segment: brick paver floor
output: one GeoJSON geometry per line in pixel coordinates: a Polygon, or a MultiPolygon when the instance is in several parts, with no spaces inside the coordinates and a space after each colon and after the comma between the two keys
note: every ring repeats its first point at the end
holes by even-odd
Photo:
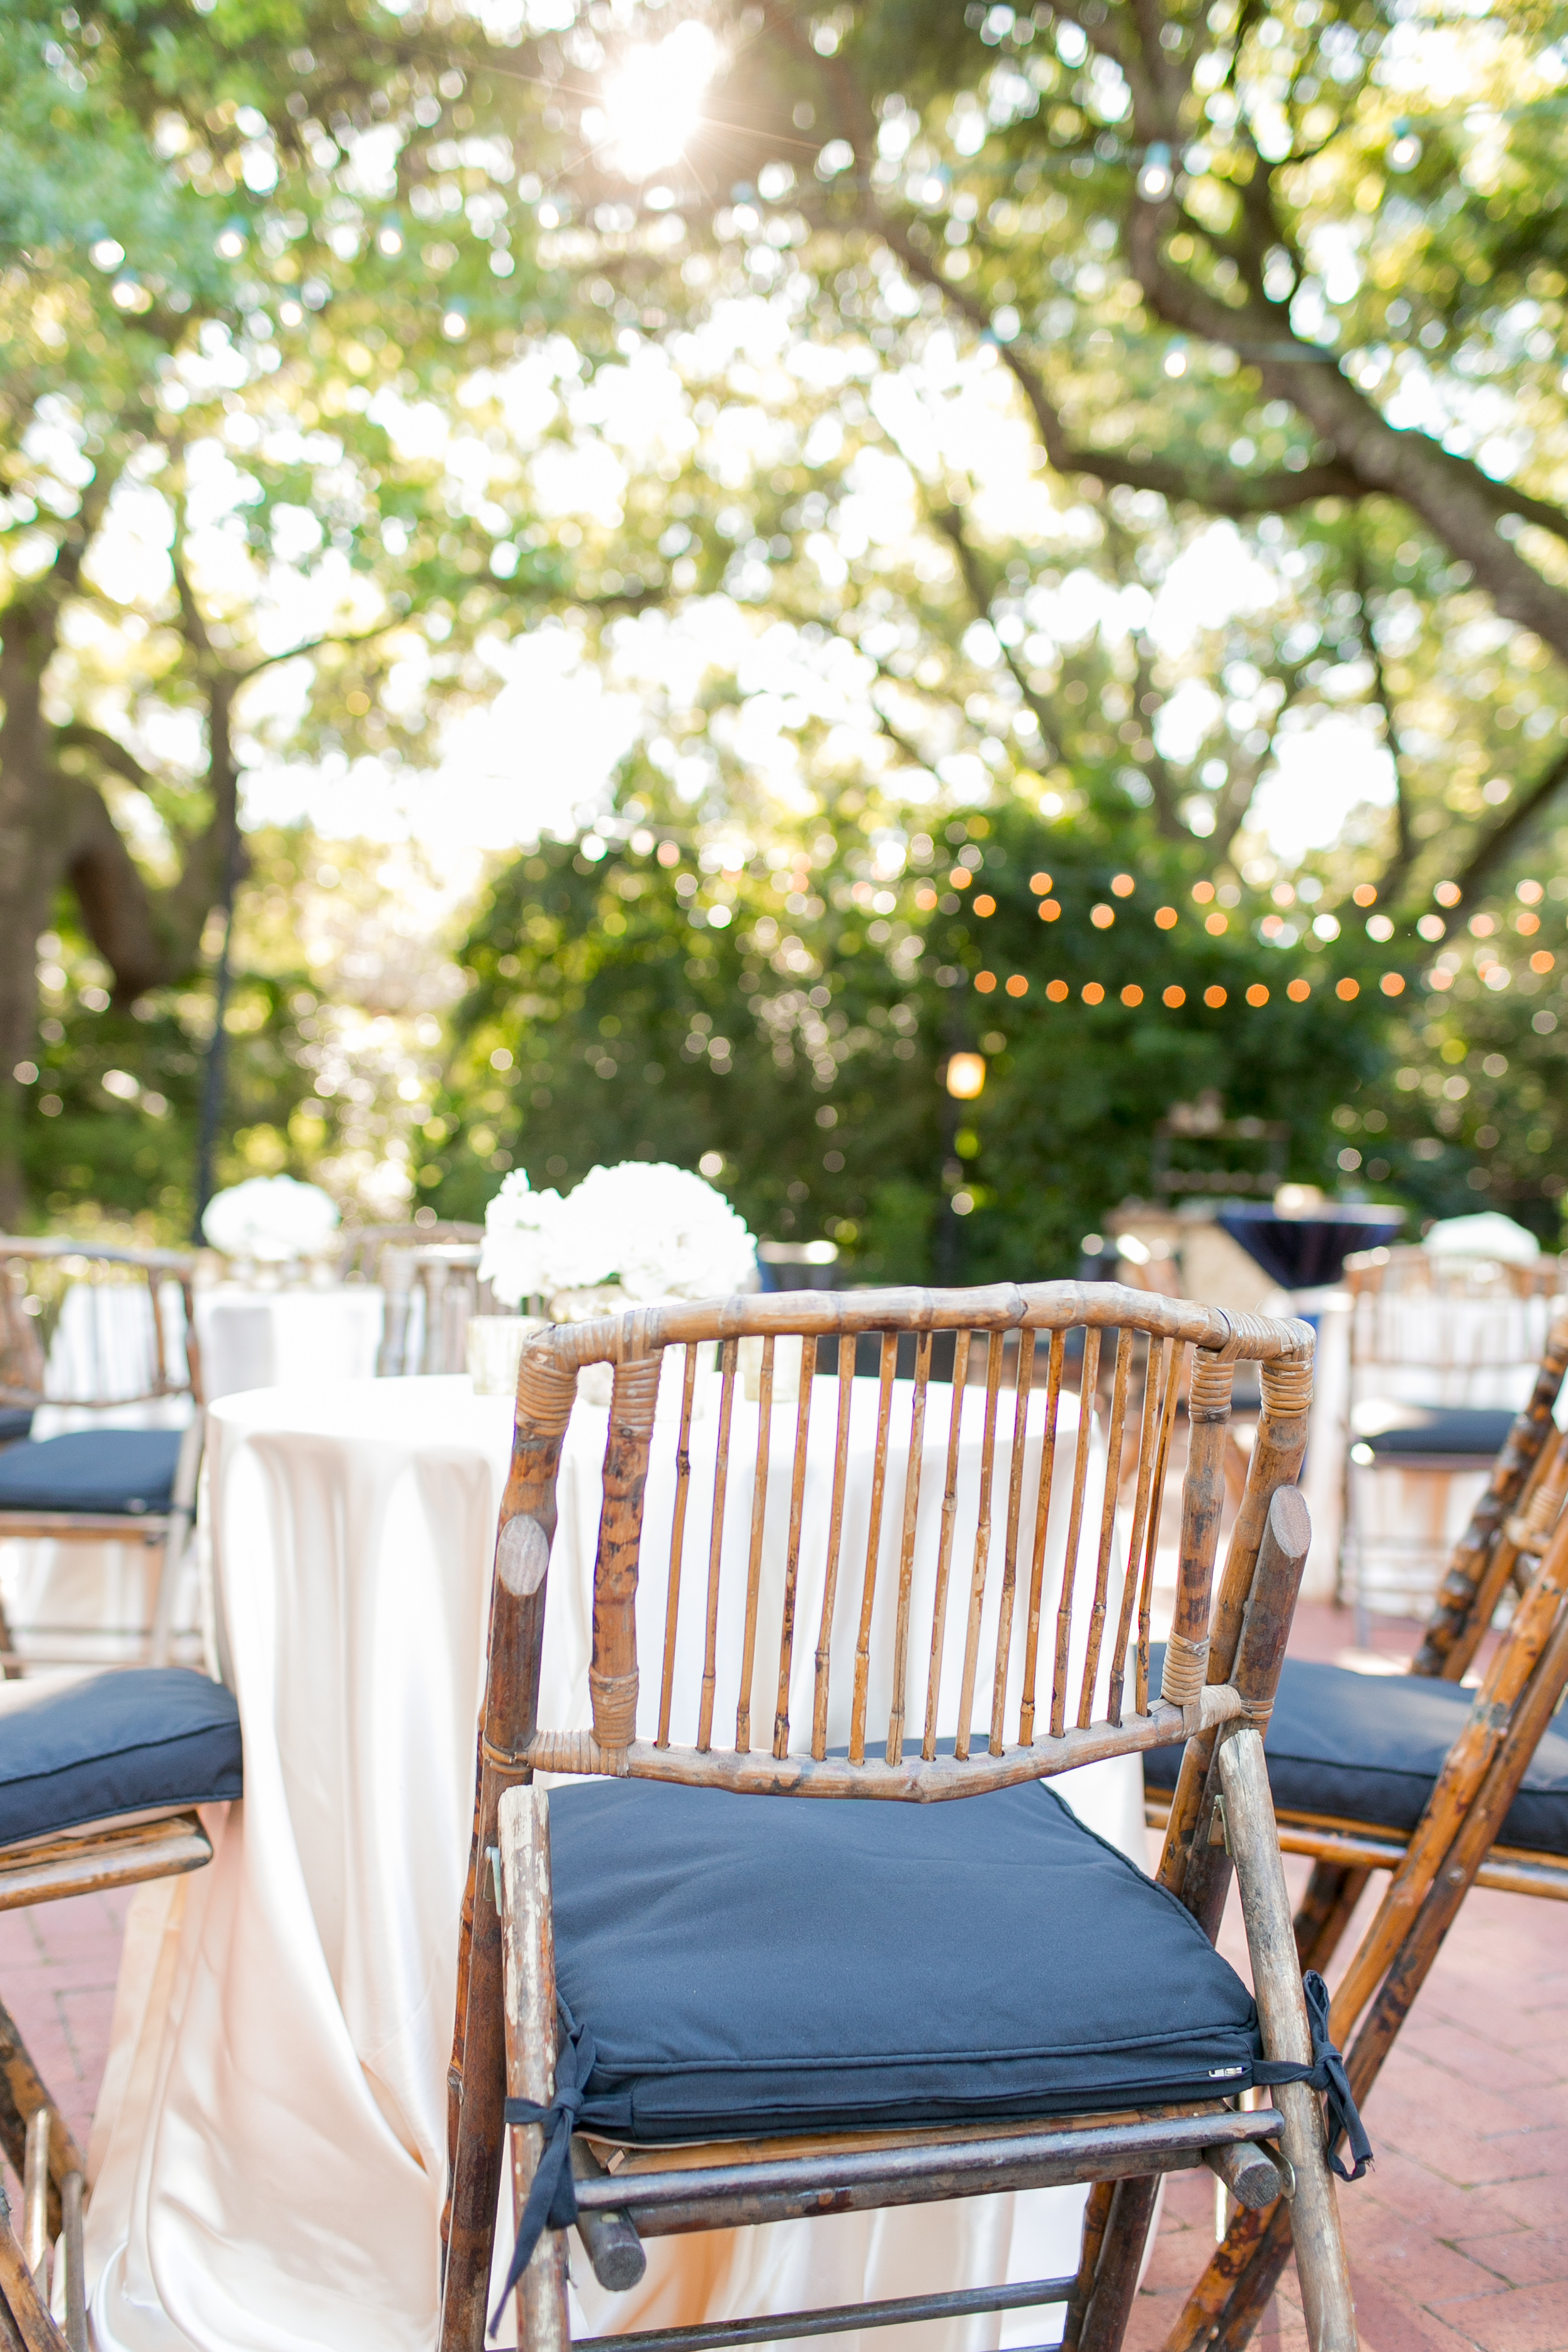
{"type": "MultiPolygon", "coordinates": [[[[1377,2155],[1374,2174],[1341,2194],[1364,2352],[1568,2352],[1568,1906],[1479,1890],[1469,1895],[1367,2105],[1367,2122],[1377,2155]]],[[[84,2146],[107,2051],[126,1896],[94,1896],[0,1916],[0,1991],[84,2146]]],[[[1129,2331],[1126,2352],[1156,2352],[1214,2241],[1214,2184],[1207,2173],[1176,2176],[1168,2186],[1159,2235],[1129,2331]]],[[[1294,2271],[1288,2269],[1257,2340],[1270,2352],[1305,2352],[1294,2271]]],[[[1342,1655],[1351,1640],[1347,1615],[1324,1608],[1301,1610],[1291,1647],[1306,1656],[1342,1655]]],[[[1394,1658],[1413,1647],[1415,1628],[1375,1620],[1374,1645],[1394,1658]]],[[[1245,1948],[1233,1902],[1222,1941],[1245,1971],[1245,1948]]],[[[1290,1863],[1293,1888],[1300,1888],[1307,1865],[1290,1863]]],[[[1365,1901],[1374,1902],[1384,1882],[1375,1878],[1365,1901]]]]}

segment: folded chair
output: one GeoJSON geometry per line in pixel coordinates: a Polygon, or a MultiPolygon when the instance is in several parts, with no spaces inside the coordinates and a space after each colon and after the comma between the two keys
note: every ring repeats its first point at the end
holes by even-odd
{"type": "Polygon", "coordinates": [[[1378,1595],[1405,1594],[1425,1608],[1453,1538],[1448,1499],[1455,1481],[1484,1474],[1506,1438],[1517,1403],[1542,1351],[1562,1278],[1557,1259],[1544,1257],[1524,1266],[1473,1258],[1435,1256],[1420,1246],[1402,1246],[1359,1253],[1346,1261],[1344,1277],[1351,1302],[1349,1431],[1343,1474],[1342,1590],[1357,1610],[1357,1639],[1365,1642],[1367,1611],[1378,1595]]]}
{"type": "Polygon", "coordinates": [[[1206,2162],[1245,2200],[1289,2199],[1314,2352],[1348,2352],[1357,2342],[1319,2094],[1350,2131],[1358,2175],[1368,2151],[1338,2094],[1321,1985],[1298,1971],[1260,1745],[1309,1538],[1295,1476],[1305,1445],[1312,1335],[1304,1324],[1240,1318],[1102,1283],[964,1291],[783,1294],[662,1307],[545,1332],[526,1349],[497,1546],[451,2083],[441,2352],[482,2345],[506,2126],[511,2126],[518,2343],[538,2352],[568,2344],[568,2228],[607,2287],[636,2283],[645,2237],[1068,2182],[1092,2183],[1075,2275],[596,2340],[661,2352],[1057,2304],[1081,2352],[1114,2352],[1126,2325],[1160,2174],[1206,2162]],[[557,1476],[581,1368],[613,1366],[593,1601],[591,1731],[541,1727],[538,1706],[557,1476]],[[1184,1753],[1176,1802],[1155,1882],[1083,1827],[1044,1783],[1071,1766],[1171,1745],[1184,1753]],[[1170,1433],[1185,1377],[1190,1421],[1176,1620],[1157,1696],[1148,1688],[1148,1612],[1170,1433]],[[1237,1361],[1260,1363],[1263,1407],[1245,1496],[1214,1591],[1229,1389],[1237,1361]],[[697,1359],[719,1341],[722,1371],[705,1575],[685,1560],[697,1359]],[[877,1335],[876,1444],[869,1499],[845,1493],[857,1348],[838,1345],[836,1380],[812,1380],[820,1343],[877,1335]],[[1122,1578],[1113,1475],[1086,1508],[1100,1364],[1112,1365],[1104,1460],[1137,1428],[1139,1471],[1122,1578]],[[762,1340],[755,1463],[731,1449],[739,1342],[762,1340]],[[1258,1999],[1212,1948],[1235,1859],[1258,1999]],[[671,1459],[672,1525],[642,1548],[654,1449],[671,1459]],[[775,1349],[801,1340],[798,1402],[772,1412],[775,1349]],[[834,1428],[831,1505],[809,1433],[813,1412],[834,1428]],[[934,1334],[956,1334],[951,1385],[931,1381],[934,1334]],[[1083,1408],[1069,1438],[1062,1374],[1076,1358],[1083,1408]],[[901,1334],[916,1336],[913,1382],[894,1395],[901,1334]],[[643,1700],[638,1620],[662,1652],[643,1700]],[[535,1772],[586,1776],[545,1794],[535,1772]]]}
{"type": "MultiPolygon", "coordinates": [[[[0,1236],[0,1411],[16,1417],[12,1441],[0,1449],[0,1540],[39,1537],[61,1543],[129,1541],[158,1553],[158,1569],[149,1623],[91,1629],[133,1643],[153,1665],[169,1661],[181,1566],[193,1520],[204,1432],[198,1351],[194,1333],[191,1259],[174,1252],[0,1236]],[[24,1415],[29,1432],[40,1406],[69,1414],[103,1413],[189,1398],[192,1412],[184,1430],[96,1425],[37,1439],[17,1426],[24,1415]],[[172,1286],[183,1307],[183,1329],[172,1328],[167,1292],[172,1286]]],[[[80,1661],[80,1629],[42,1622],[15,1629],[27,1637],[24,1658],[0,1613],[0,1663],[8,1677],[28,1664],[80,1661]],[[77,1648],[57,1646],[74,1633],[77,1648]]]]}
{"type": "MultiPolygon", "coordinates": [[[[196,1870],[211,1859],[213,1848],[195,1808],[242,1794],[242,1759],[237,1710],[232,1694],[197,1671],[178,1666],[114,1671],[62,1685],[37,1679],[12,1686],[0,1708],[0,1911],[196,1870]]],[[[86,2164],[9,2014],[0,2004],[0,2147],[24,2185],[19,2230],[0,2198],[0,2347],[44,2352],[86,2352],[89,2344],[82,2253],[86,2164]],[[51,2259],[63,2265],[64,2333],[49,2316],[51,2259]]]]}
{"type": "MultiPolygon", "coordinates": [[[[1552,1324],[1529,1403],[1514,1421],[1450,1567],[1420,1649],[1406,1676],[1377,1676],[1285,1659],[1266,1750],[1283,1849],[1312,1855],[1314,1866],[1294,1925],[1302,1968],[1327,1968],[1374,1868],[1391,1873],[1383,1900],[1333,2000],[1333,2032],[1346,2038],[1361,2024],[1345,2061],[1354,2098],[1366,2097],[1471,1884],[1568,1900],[1568,1742],[1557,1717],[1568,1676],[1568,1442],[1552,1417],[1568,1366],[1568,1315],[1552,1324]],[[1503,1599],[1518,1597],[1511,1620],[1478,1691],[1459,1686],[1503,1599]]],[[[1258,2209],[1237,2215],[1167,2341],[1167,2352],[1240,2352],[1266,2307],[1291,2248],[1283,2213],[1258,2209]]],[[[1161,1820],[1169,1799],[1151,1784],[1150,1821],[1161,1820]]],[[[1151,1756],[1145,1780],[1169,1777],[1151,1756]]]]}

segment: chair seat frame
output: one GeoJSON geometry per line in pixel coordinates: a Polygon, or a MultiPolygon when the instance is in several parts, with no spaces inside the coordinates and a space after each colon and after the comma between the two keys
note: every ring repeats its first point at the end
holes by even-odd
{"type": "MultiPolygon", "coordinates": [[[[769,1794],[929,1801],[1052,1775],[1083,1761],[1181,1739],[1185,1755],[1159,1874],[1213,1937],[1234,1868],[1240,1884],[1266,2051],[1304,2065],[1312,2044],[1258,1727],[1270,1706],[1310,1534],[1295,1480],[1305,1448],[1312,1337],[1307,1326],[1223,1313],[1113,1285],[1051,1284],[975,1291],[781,1294],[656,1308],[543,1333],[523,1351],[514,1450],[498,1535],[449,2103],[449,2185],[443,2226],[442,2352],[480,2352],[501,2161],[504,2097],[548,2105],[554,2092],[556,2028],[548,1801],[535,1770],[595,1772],[769,1794]],[[1017,1332],[1015,1431],[1002,1586],[1033,1633],[1048,1487],[1042,1467],[1033,1591],[1017,1543],[1025,1406],[1037,1337],[1045,1335],[1047,1391],[1059,1394],[1067,1332],[1085,1329],[1067,1608],[1103,1333],[1116,1330],[1107,1458],[1120,1461],[1134,1335],[1148,1341],[1134,1523],[1119,1627],[1103,1624],[1116,1482],[1108,1478],[1094,1612],[1112,1656],[1124,1654],[1142,1559],[1137,1675],[1126,1706],[1118,1667],[1107,1718],[1092,1719],[1087,1670],[1075,1726],[1065,1724],[1063,1634],[1046,1721],[1013,1742],[1001,1736],[1001,1663],[988,1741],[960,1733],[952,1758],[935,1754],[931,1700],[918,1757],[903,1736],[902,1656],[884,1754],[866,1752],[866,1654],[898,1334],[919,1334],[907,1486],[913,1486],[932,1332],[958,1332],[955,1382],[964,1387],[970,1335],[984,1338],[983,1496],[990,1486],[1005,1335],[1017,1332]],[[882,1337],[878,1440],[849,1756],[827,1756],[821,1684],[810,1757],[790,1749],[783,1665],[771,1753],[746,1738],[776,1341],[802,1340],[801,1398],[809,1397],[818,1339],[882,1337]],[[668,1742],[675,1600],[668,1597],[660,1737],[638,1738],[635,1605],[643,1505],[663,1350],[686,1349],[675,1517],[683,1522],[696,1349],[716,1339],[724,1352],[717,1479],[726,1477],[737,1342],[763,1339],[744,1686],[733,1748],[712,1747],[708,1696],[695,1748],[668,1742]],[[613,1366],[594,1601],[591,1733],[541,1733],[537,1712],[556,1478],[580,1368],[613,1366]],[[1160,1493],[1186,1349],[1192,1347],[1178,1598],[1161,1695],[1147,1694],[1147,1607],[1160,1493]],[[1263,1412],[1218,1593],[1215,1589],[1232,1366],[1241,1358],[1262,1365],[1263,1412]]],[[[642,2268],[637,2235],[932,2199],[1071,2179],[1092,2186],[1078,2273],[1032,2299],[1067,2303],[1069,2347],[1116,2352],[1131,2305],[1159,2174],[1201,2161],[1291,2202],[1314,2352],[1354,2352],[1355,2326],[1317,2094],[1295,2082],[1250,2116],[1225,2102],[967,2131],[833,2136],[831,2143],[726,2143],[709,2151],[633,2150],[602,2175],[574,2141],[580,2234],[602,2284],[631,2284],[642,2268]]],[[[1008,2306],[1011,2290],[961,2290],[918,2313],[900,2304],[618,2339],[653,2352],[1008,2306]]],[[[565,2233],[547,2228],[518,2283],[518,2341],[531,2352],[563,2352],[569,2341],[565,2233]]],[[[545,2145],[540,2126],[512,2128],[514,2189],[519,2212],[545,2145]]],[[[806,1407],[799,1406],[787,1601],[799,1549],[806,1407]]],[[[841,1346],[837,1525],[855,1348],[841,1346]]],[[[907,1595],[915,1505],[905,1491],[901,1595],[907,1595]]],[[[723,1539],[713,1540],[710,1626],[723,1539]]],[[[984,1577],[976,1566],[970,1663],[984,1577]]]]}

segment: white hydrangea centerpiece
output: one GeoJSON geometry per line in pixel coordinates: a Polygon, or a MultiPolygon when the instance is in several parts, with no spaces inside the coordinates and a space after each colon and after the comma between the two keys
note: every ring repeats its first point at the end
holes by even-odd
{"type": "Polygon", "coordinates": [[[321,1255],[332,1245],[340,1223],[340,1212],[329,1194],[318,1186],[283,1175],[248,1179],[214,1195],[203,1213],[202,1231],[207,1243],[227,1258],[279,1266],[321,1255]]]}
{"type": "Polygon", "coordinates": [[[723,1194],[695,1173],[668,1163],[627,1162],[594,1168],[570,1194],[531,1191],[525,1171],[513,1172],[489,1204],[480,1272],[499,1301],[515,1306],[530,1297],[544,1297],[559,1321],[664,1297],[697,1298],[728,1295],[750,1282],[756,1263],[756,1244],[746,1224],[723,1194]]]}

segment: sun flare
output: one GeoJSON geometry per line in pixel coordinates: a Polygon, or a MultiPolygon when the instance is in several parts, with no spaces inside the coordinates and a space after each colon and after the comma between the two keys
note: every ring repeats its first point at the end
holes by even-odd
{"type": "Polygon", "coordinates": [[[602,85],[602,105],[584,117],[584,131],[628,178],[642,180],[677,160],[701,121],[705,97],[717,61],[715,37],[706,26],[690,20],[657,44],[640,45],[627,51],[602,85]]]}

